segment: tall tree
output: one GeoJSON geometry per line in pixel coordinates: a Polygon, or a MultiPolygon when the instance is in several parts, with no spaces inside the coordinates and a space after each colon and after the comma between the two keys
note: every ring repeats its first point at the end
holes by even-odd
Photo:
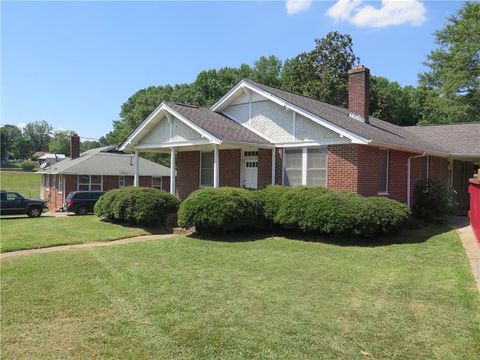
{"type": "Polygon", "coordinates": [[[13,149],[12,148],[13,144],[16,139],[22,135],[22,131],[18,127],[14,125],[7,124],[0,127],[0,153],[2,156],[11,154],[13,149]]]}
{"type": "Polygon", "coordinates": [[[12,150],[14,157],[18,160],[22,160],[29,159],[34,153],[35,152],[33,143],[30,138],[24,135],[23,135],[16,138],[13,143],[12,150]]]}
{"type": "Polygon", "coordinates": [[[435,33],[437,48],[429,54],[425,63],[429,67],[429,71],[420,75],[420,82],[427,93],[427,100],[423,123],[452,123],[457,122],[480,121],[480,59],[480,2],[466,2],[456,14],[448,19],[447,25],[441,30],[435,33]]]}
{"type": "Polygon", "coordinates": [[[37,121],[33,122],[27,124],[23,130],[23,134],[30,140],[33,147],[33,153],[37,151],[48,151],[48,145],[50,141],[50,137],[54,127],[45,121],[37,121]]]}
{"type": "Polygon", "coordinates": [[[352,68],[360,59],[354,54],[352,39],[350,35],[340,33],[335,31],[327,34],[324,38],[315,40],[316,47],[311,51],[301,53],[294,58],[286,61],[284,65],[282,78],[283,86],[285,89],[326,102],[330,104],[341,106],[347,106],[348,100],[348,70],[352,68]]]}
{"type": "Polygon", "coordinates": [[[282,68],[282,62],[277,56],[271,55],[267,57],[262,56],[254,63],[254,67],[251,75],[254,80],[263,84],[267,85],[280,87],[282,84],[281,78],[282,68]]]}
{"type": "Polygon", "coordinates": [[[65,154],[70,157],[70,142],[71,136],[75,134],[75,131],[71,130],[56,130],[50,140],[48,146],[49,151],[53,153],[65,154]]]}

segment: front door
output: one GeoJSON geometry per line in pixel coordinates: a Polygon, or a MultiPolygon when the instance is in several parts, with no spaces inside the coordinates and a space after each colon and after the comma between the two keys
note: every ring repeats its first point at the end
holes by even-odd
{"type": "Polygon", "coordinates": [[[244,170],[245,176],[245,187],[248,188],[252,188],[256,189],[257,188],[258,166],[258,160],[245,160],[245,166],[244,170]]]}

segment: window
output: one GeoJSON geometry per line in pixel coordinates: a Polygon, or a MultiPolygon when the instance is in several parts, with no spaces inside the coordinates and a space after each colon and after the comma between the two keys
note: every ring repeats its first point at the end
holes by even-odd
{"type": "Polygon", "coordinates": [[[318,148],[308,149],[307,154],[307,177],[306,181],[307,185],[318,185],[326,187],[326,169],[327,165],[326,160],[327,151],[326,146],[322,148],[318,148]]]}
{"type": "Polygon", "coordinates": [[[63,177],[62,175],[58,175],[58,188],[57,190],[60,194],[63,190],[63,177]]]}
{"type": "Polygon", "coordinates": [[[421,159],[421,175],[420,173],[421,179],[428,179],[429,177],[429,168],[428,170],[429,164],[429,157],[427,156],[423,156],[421,159]]]}
{"type": "Polygon", "coordinates": [[[78,190],[81,191],[102,191],[102,176],[100,175],[79,175],[78,178],[78,190]]]}
{"type": "Polygon", "coordinates": [[[214,156],[213,152],[201,152],[200,176],[200,186],[206,187],[210,187],[213,186],[213,163],[214,161],[213,156],[214,156]]]}
{"type": "Polygon", "coordinates": [[[294,186],[302,185],[302,157],[303,153],[302,149],[285,149],[285,157],[284,161],[285,166],[284,177],[284,185],[293,187],[294,186]]]}
{"type": "Polygon", "coordinates": [[[119,176],[119,188],[121,188],[125,187],[125,176],[119,176]]]}
{"type": "Polygon", "coordinates": [[[155,188],[156,188],[161,190],[162,188],[162,178],[160,177],[152,177],[152,187],[155,188]]]}
{"type": "Polygon", "coordinates": [[[378,180],[378,193],[380,194],[384,194],[388,193],[388,172],[389,154],[388,150],[379,149],[379,157],[378,180]]]}
{"type": "Polygon", "coordinates": [[[244,151],[244,157],[257,157],[258,155],[258,151],[244,151]]]}
{"type": "Polygon", "coordinates": [[[49,185],[49,175],[43,175],[43,185],[44,187],[48,187],[49,185]]]}

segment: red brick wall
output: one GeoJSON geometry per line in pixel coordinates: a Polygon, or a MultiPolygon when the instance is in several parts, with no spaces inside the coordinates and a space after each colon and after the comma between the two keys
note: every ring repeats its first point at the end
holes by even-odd
{"type": "Polygon", "coordinates": [[[176,192],[180,199],[184,199],[192,192],[199,188],[199,183],[200,151],[188,151],[186,152],[181,152],[177,153],[176,158],[177,177],[176,178],[176,192]]]}
{"type": "Polygon", "coordinates": [[[241,154],[241,149],[229,149],[227,150],[219,150],[219,156],[220,164],[219,168],[220,172],[219,176],[220,186],[224,186],[239,187],[240,185],[241,154]]]}
{"type": "Polygon", "coordinates": [[[342,145],[328,145],[327,164],[327,187],[331,189],[348,191],[353,192],[357,192],[358,188],[358,171],[357,167],[358,161],[358,156],[357,145],[348,144],[342,145]]]}
{"type": "Polygon", "coordinates": [[[348,96],[349,112],[353,113],[364,118],[369,118],[369,82],[370,84],[369,76],[370,72],[368,68],[358,66],[348,71],[348,96]]]}
{"type": "Polygon", "coordinates": [[[447,184],[448,180],[448,161],[446,158],[442,158],[430,156],[429,161],[429,176],[431,180],[442,182],[442,183],[447,184]]]}
{"type": "MultiPolygon", "coordinates": [[[[46,202],[47,208],[48,206],[49,211],[54,211],[58,210],[63,206],[64,196],[63,188],[60,188],[59,179],[60,175],[49,175],[49,183],[43,187],[43,198],[46,202]]],[[[44,184],[44,177],[47,175],[42,175],[42,184],[44,184]]],[[[65,182],[65,176],[64,179],[65,182]]]]}
{"type": "Polygon", "coordinates": [[[272,184],[272,151],[275,150],[263,149],[259,149],[258,160],[258,172],[257,187],[260,189],[272,184]]]}
{"type": "Polygon", "coordinates": [[[378,184],[379,155],[379,148],[363,145],[356,145],[358,156],[357,154],[358,180],[358,187],[357,192],[364,196],[377,196],[379,187],[378,184]]]}
{"type": "Polygon", "coordinates": [[[408,157],[414,154],[393,150],[389,150],[389,173],[388,186],[389,198],[406,203],[407,201],[407,169],[408,157]]]}

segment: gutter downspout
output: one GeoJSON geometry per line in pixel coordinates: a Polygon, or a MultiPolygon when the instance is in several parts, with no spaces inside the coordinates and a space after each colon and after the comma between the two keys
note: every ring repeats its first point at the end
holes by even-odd
{"type": "Polygon", "coordinates": [[[409,157],[407,163],[407,204],[410,209],[411,207],[411,159],[419,158],[422,157],[426,156],[426,152],[422,152],[422,154],[409,157]]]}

